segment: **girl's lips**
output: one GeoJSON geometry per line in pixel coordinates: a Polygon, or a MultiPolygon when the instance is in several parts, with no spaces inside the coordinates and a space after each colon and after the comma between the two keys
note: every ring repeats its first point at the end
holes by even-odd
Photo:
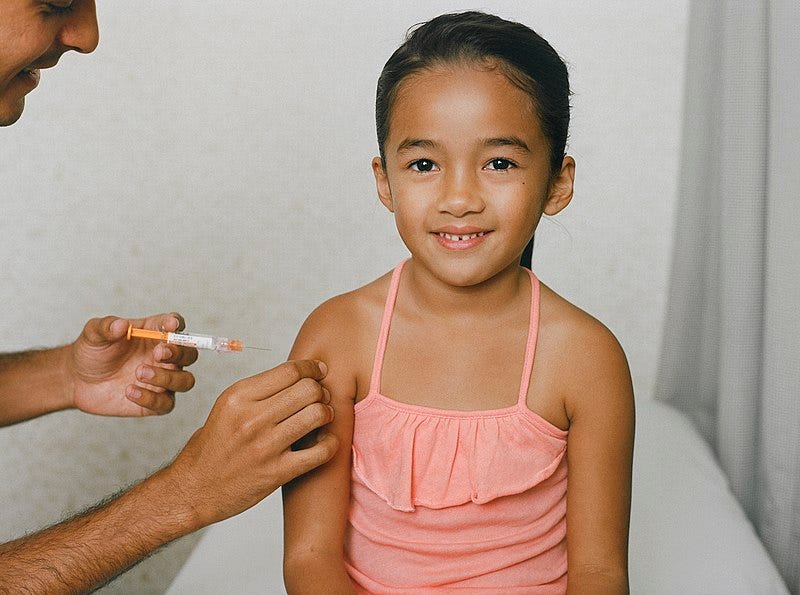
{"type": "Polygon", "coordinates": [[[464,233],[463,231],[459,233],[437,232],[433,233],[440,245],[448,249],[455,250],[467,250],[483,243],[491,231],[478,231],[470,233],[464,233]]]}

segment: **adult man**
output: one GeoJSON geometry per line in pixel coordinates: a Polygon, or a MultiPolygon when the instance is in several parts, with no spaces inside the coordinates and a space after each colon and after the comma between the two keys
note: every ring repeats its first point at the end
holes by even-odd
{"type": "MultiPolygon", "coordinates": [[[[287,481],[329,460],[336,449],[336,439],[324,433],[310,448],[292,452],[290,444],[333,419],[327,391],[319,384],[327,372],[324,363],[297,360],[235,383],[219,396],[207,419],[172,463],[121,495],[82,514],[36,534],[0,546],[0,591],[63,592],[87,591],[122,572],[165,543],[249,508],[287,481]]],[[[174,406],[174,393],[191,389],[195,378],[182,368],[196,361],[196,350],[124,339],[128,323],[154,329],[178,330],[184,323],[178,314],[166,314],[130,321],[113,317],[90,320],[75,343],[55,349],[0,356],[0,425],[7,425],[60,409],[77,408],[89,413],[108,415],[143,415],[166,413],[174,406]]],[[[25,95],[38,85],[40,69],[54,67],[65,51],[92,52],[99,41],[94,0],[1,0],[0,5],[0,125],[12,125],[23,114],[25,95]]]]}

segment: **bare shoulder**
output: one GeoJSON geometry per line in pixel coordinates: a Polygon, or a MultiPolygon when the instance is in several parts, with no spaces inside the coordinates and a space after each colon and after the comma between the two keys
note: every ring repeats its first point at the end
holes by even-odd
{"type": "Polygon", "coordinates": [[[360,288],[328,299],[311,312],[299,331],[290,355],[290,359],[312,358],[324,361],[329,369],[327,381],[341,385],[345,391],[354,395],[367,383],[389,281],[389,273],[360,288]]]}
{"type": "Polygon", "coordinates": [[[384,276],[362,287],[326,300],[309,315],[301,328],[296,342],[309,347],[316,346],[320,348],[331,342],[335,343],[338,350],[358,342],[359,337],[372,326],[374,326],[375,314],[382,309],[385,295],[381,299],[380,292],[384,276]]]}
{"type": "Polygon", "coordinates": [[[629,367],[624,351],[614,334],[601,322],[542,284],[541,289],[540,335],[536,352],[551,362],[558,362],[558,385],[563,388],[564,404],[568,418],[572,419],[577,410],[584,408],[593,409],[598,408],[615,410],[630,409],[632,413],[633,395],[629,367]]]}

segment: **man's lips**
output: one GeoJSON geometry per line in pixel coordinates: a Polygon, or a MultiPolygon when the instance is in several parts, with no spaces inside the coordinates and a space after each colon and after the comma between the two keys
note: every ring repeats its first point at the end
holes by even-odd
{"type": "Polygon", "coordinates": [[[34,78],[38,84],[40,77],[40,70],[51,68],[58,64],[59,60],[58,58],[51,58],[47,59],[43,58],[23,69],[17,76],[34,78]]]}
{"type": "Polygon", "coordinates": [[[33,89],[38,85],[40,78],[40,71],[37,69],[25,69],[21,71],[16,75],[17,79],[23,82],[23,84],[28,85],[33,89]]]}
{"type": "Polygon", "coordinates": [[[56,57],[52,56],[48,57],[42,56],[35,62],[29,65],[27,69],[30,70],[39,70],[48,69],[53,67],[57,65],[60,59],[60,56],[56,57]]]}

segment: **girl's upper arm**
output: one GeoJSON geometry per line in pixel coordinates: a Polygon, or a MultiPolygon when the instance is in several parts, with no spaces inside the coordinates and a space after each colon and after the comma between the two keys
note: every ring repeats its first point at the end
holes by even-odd
{"type": "Polygon", "coordinates": [[[314,358],[325,362],[329,371],[322,383],[330,393],[335,415],[334,420],[326,429],[338,437],[339,449],[331,461],[284,486],[282,491],[284,507],[284,563],[287,587],[291,587],[292,573],[302,573],[303,587],[313,587],[314,579],[313,574],[318,572],[320,580],[328,582],[322,588],[328,588],[338,580],[346,580],[342,557],[350,494],[350,463],[354,415],[353,408],[356,390],[352,354],[348,354],[348,346],[355,343],[355,324],[342,324],[341,320],[353,322],[353,315],[345,316],[340,297],[321,306],[311,314],[301,329],[290,354],[290,359],[314,358]]]}
{"type": "Polygon", "coordinates": [[[567,533],[569,592],[627,593],[627,547],[630,507],[634,425],[633,391],[628,365],[621,347],[609,330],[594,321],[587,336],[576,342],[571,360],[577,363],[571,375],[565,399],[570,423],[567,451],[568,462],[567,533]]]}

